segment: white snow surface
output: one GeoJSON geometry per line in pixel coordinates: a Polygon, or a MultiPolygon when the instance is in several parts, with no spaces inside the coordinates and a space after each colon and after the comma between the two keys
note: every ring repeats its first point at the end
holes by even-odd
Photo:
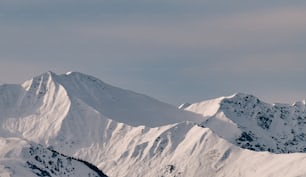
{"type": "MultiPolygon", "coordinates": [[[[293,105],[270,105],[261,101],[254,96],[241,93],[189,105],[185,104],[181,110],[170,105],[141,94],[111,86],[94,77],[75,72],[58,75],[51,72],[47,72],[20,85],[0,85],[0,144],[0,176],[17,176],[21,174],[32,174],[31,170],[23,165],[28,156],[20,155],[23,148],[31,146],[38,147],[48,155],[48,147],[68,156],[79,158],[87,161],[97,166],[110,177],[143,176],[154,177],[163,176],[174,177],[231,176],[235,177],[280,176],[292,177],[297,176],[306,176],[306,154],[302,153],[306,145],[302,135],[305,129],[300,122],[304,122],[305,102],[299,102],[293,105]],[[16,174],[6,167],[9,165],[20,168],[16,174]]],[[[89,172],[80,168],[82,172],[89,172]]]]}
{"type": "Polygon", "coordinates": [[[55,151],[46,148],[40,145],[33,143],[17,138],[0,138],[0,177],[32,177],[36,176],[59,177],[94,177],[106,177],[100,175],[95,171],[90,168],[84,163],[73,158],[62,155],[55,151]]]}
{"type": "Polygon", "coordinates": [[[216,133],[230,142],[244,148],[257,151],[268,151],[276,153],[283,153],[306,152],[306,112],[305,101],[297,102],[292,105],[286,104],[277,104],[271,105],[260,100],[252,95],[239,93],[228,97],[219,98],[209,102],[213,102],[213,104],[205,104],[206,102],[193,104],[184,109],[186,110],[201,114],[208,110],[212,110],[209,118],[200,125],[209,127],[216,133]]]}

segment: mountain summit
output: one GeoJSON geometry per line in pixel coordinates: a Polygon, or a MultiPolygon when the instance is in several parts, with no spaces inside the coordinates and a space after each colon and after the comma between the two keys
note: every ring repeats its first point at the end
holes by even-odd
{"type": "Polygon", "coordinates": [[[210,128],[219,135],[225,138],[229,141],[243,148],[258,151],[269,151],[275,153],[283,153],[306,152],[306,109],[305,102],[297,102],[292,105],[286,104],[276,104],[272,105],[264,102],[254,96],[249,94],[238,93],[228,97],[223,97],[216,99],[193,104],[185,108],[185,110],[201,114],[210,117],[200,125],[202,125],[210,128]]]}
{"type": "MultiPolygon", "coordinates": [[[[47,72],[28,81],[22,84],[26,91],[34,93],[37,100],[43,96],[45,101],[43,104],[46,105],[46,101],[50,104],[56,104],[57,101],[45,98],[58,98],[57,94],[61,94],[59,99],[66,99],[66,102],[83,104],[93,109],[107,117],[113,120],[135,126],[142,125],[153,127],[189,120],[195,121],[198,117],[187,112],[180,110],[175,107],[157,100],[150,97],[127,90],[122,89],[109,85],[94,77],[77,72],[70,72],[61,75],[57,75],[52,72],[47,72]]],[[[59,102],[65,102],[63,100],[59,102]]]]}

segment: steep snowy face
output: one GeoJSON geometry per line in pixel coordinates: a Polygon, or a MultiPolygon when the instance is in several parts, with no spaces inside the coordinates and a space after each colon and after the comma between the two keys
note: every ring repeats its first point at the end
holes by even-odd
{"type": "Polygon", "coordinates": [[[69,72],[69,73],[58,76],[58,81],[66,90],[71,100],[77,100],[87,105],[107,117],[113,120],[135,126],[142,125],[150,127],[155,127],[167,124],[180,122],[188,120],[193,121],[197,121],[201,120],[201,117],[189,112],[185,111],[147,96],[130,91],[118,88],[107,84],[94,77],[80,73],[74,72],[69,72]]]}
{"type": "Polygon", "coordinates": [[[141,94],[111,86],[94,77],[75,72],[59,75],[52,72],[46,72],[20,85],[4,85],[0,86],[0,124],[1,122],[0,132],[2,136],[7,137],[15,136],[29,138],[33,141],[48,144],[49,140],[58,138],[60,136],[73,136],[87,132],[86,136],[92,136],[93,133],[84,129],[89,129],[95,132],[96,138],[99,137],[97,132],[90,126],[105,125],[105,120],[109,119],[135,126],[142,125],[153,127],[190,120],[193,121],[202,121],[201,116],[188,112],[141,94]],[[75,126],[84,131],[75,132],[75,126]]]}
{"type": "Polygon", "coordinates": [[[34,78],[21,85],[6,85],[0,86],[0,109],[1,113],[0,118],[1,124],[0,131],[2,136],[11,136],[32,137],[32,140],[38,141],[44,139],[55,136],[61,127],[61,122],[67,115],[70,105],[70,101],[66,91],[60,84],[56,82],[56,76],[53,72],[48,72],[34,78]]]}
{"type": "Polygon", "coordinates": [[[190,104],[184,104],[180,106],[182,108],[188,111],[193,112],[200,114],[204,117],[210,117],[216,114],[219,109],[220,109],[220,105],[222,101],[225,97],[221,97],[219,98],[213,99],[201,102],[190,104]]]}
{"type": "MultiPolygon", "coordinates": [[[[238,145],[243,148],[259,151],[268,151],[276,153],[301,152],[306,152],[306,119],[305,102],[298,102],[293,105],[279,104],[270,105],[261,101],[257,98],[251,95],[239,93],[227,98],[222,98],[218,105],[218,110],[209,119],[202,123],[203,126],[209,127],[221,136],[238,145]]],[[[209,106],[196,109],[192,109],[193,105],[185,109],[187,110],[201,113],[210,109],[209,106]]]]}
{"type": "Polygon", "coordinates": [[[47,149],[40,145],[34,143],[30,143],[24,140],[17,138],[0,138],[0,177],[32,177],[36,176],[57,177],[67,177],[71,176],[78,177],[107,177],[104,173],[89,163],[84,161],[78,160],[72,157],[65,156],[53,150],[47,149]]]}

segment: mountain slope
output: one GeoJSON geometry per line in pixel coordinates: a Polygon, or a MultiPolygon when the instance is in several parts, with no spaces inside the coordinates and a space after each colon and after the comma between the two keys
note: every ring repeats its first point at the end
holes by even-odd
{"type": "Polygon", "coordinates": [[[217,135],[208,128],[201,127],[194,123],[189,122],[170,125],[154,128],[148,128],[143,126],[133,127],[111,121],[105,133],[103,138],[90,144],[81,146],[76,142],[72,144],[63,144],[61,145],[54,143],[54,149],[67,153],[79,158],[87,160],[94,164],[111,176],[117,177],[132,176],[147,176],[151,177],[160,176],[203,176],[203,174],[210,176],[238,176],[242,177],[249,176],[281,176],[284,174],[289,174],[286,176],[301,176],[306,174],[304,166],[306,162],[305,154],[278,155],[265,152],[262,153],[240,149],[217,135]]]}
{"type": "Polygon", "coordinates": [[[306,111],[305,102],[299,102],[292,105],[280,104],[271,105],[263,102],[251,95],[239,93],[227,98],[220,98],[209,102],[214,102],[214,104],[206,105],[202,103],[196,103],[184,109],[195,113],[206,114],[204,112],[213,108],[214,110],[211,114],[209,119],[201,124],[210,128],[218,134],[231,142],[240,146],[240,147],[258,151],[268,151],[276,153],[305,152],[306,150],[306,111]]]}
{"type": "Polygon", "coordinates": [[[0,138],[0,177],[32,177],[36,176],[57,177],[59,176],[64,177],[74,176],[75,177],[107,177],[99,170],[93,170],[87,162],[77,160],[71,157],[64,156],[55,151],[47,149],[40,145],[16,138],[0,138]]]}
{"type": "MultiPolygon", "coordinates": [[[[195,115],[185,111],[180,110],[173,106],[159,101],[147,96],[130,91],[118,88],[107,84],[94,77],[80,73],[75,72],[71,72],[61,75],[57,75],[51,72],[47,72],[31,80],[24,83],[23,86],[27,91],[31,91],[36,93],[37,97],[44,97],[44,107],[46,103],[56,103],[57,100],[52,100],[52,98],[60,98],[68,100],[67,102],[73,100],[78,100],[106,116],[120,122],[135,126],[140,125],[144,125],[150,127],[154,127],[166,124],[174,123],[189,120],[195,120],[200,118],[195,115]],[[143,117],[144,114],[147,117],[143,117]]],[[[59,102],[63,102],[65,100],[58,100],[59,102]]]]}
{"type": "MultiPolygon", "coordinates": [[[[0,129],[1,135],[7,137],[14,136],[31,137],[31,140],[44,143],[59,136],[60,131],[69,131],[62,125],[66,122],[73,123],[72,120],[78,118],[82,123],[78,128],[82,129],[83,124],[92,123],[84,118],[106,121],[104,120],[109,119],[135,126],[142,125],[150,127],[154,127],[188,120],[195,121],[203,120],[200,116],[186,111],[180,110],[175,107],[146,96],[111,86],[93,77],[79,73],[73,72],[61,75],[57,75],[51,72],[48,72],[27,81],[21,85],[4,85],[0,86],[0,113],[0,122],[3,126],[0,129]],[[83,115],[78,117],[77,113],[83,115]]],[[[84,128],[80,132],[87,132],[84,128]]],[[[75,129],[71,135],[75,136],[75,129]]],[[[66,125],[68,128],[72,126],[66,125]]],[[[90,129],[92,127],[85,127],[90,129]]]]}

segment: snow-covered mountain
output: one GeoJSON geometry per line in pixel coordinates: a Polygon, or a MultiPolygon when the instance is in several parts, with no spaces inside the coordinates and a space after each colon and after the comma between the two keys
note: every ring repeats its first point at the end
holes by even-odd
{"type": "MultiPolygon", "coordinates": [[[[71,104],[84,104],[107,117],[111,118],[113,120],[135,126],[140,125],[145,125],[149,127],[154,127],[162,125],[184,121],[188,119],[192,120],[197,119],[196,116],[192,117],[192,114],[185,111],[179,110],[175,107],[147,96],[130,91],[118,88],[107,84],[94,77],[76,72],[71,72],[61,75],[57,75],[52,72],[48,72],[27,81],[21,85],[4,85],[0,87],[1,108],[4,113],[1,117],[24,117],[33,114],[38,109],[43,116],[47,116],[47,114],[56,112],[61,113],[61,118],[69,113],[70,109],[73,105],[71,104]],[[41,113],[41,111],[49,110],[47,112],[41,113]],[[16,108],[18,108],[18,112],[16,112],[16,108]]],[[[52,117],[58,117],[57,115],[52,117]]]]}
{"type": "MultiPolygon", "coordinates": [[[[54,151],[64,155],[60,156],[69,166],[64,165],[64,169],[70,169],[67,159],[80,159],[85,160],[94,165],[111,177],[130,176],[147,176],[152,177],[165,176],[242,176],[305,176],[306,154],[301,153],[289,154],[274,154],[270,152],[282,153],[287,152],[303,152],[304,142],[299,138],[296,145],[288,143],[291,139],[300,137],[303,130],[300,118],[304,116],[305,104],[301,102],[294,105],[270,105],[261,101],[254,96],[243,94],[236,94],[230,97],[224,97],[193,104],[185,104],[178,108],[141,94],[111,86],[94,77],[75,72],[59,75],[48,71],[20,85],[0,85],[0,136],[6,143],[17,142],[19,149],[30,149],[25,147],[34,147],[39,149],[38,153],[46,154],[42,159],[48,160],[54,151]]],[[[28,150],[24,150],[13,157],[18,161],[11,161],[13,166],[17,164],[22,164],[23,170],[30,174],[40,171],[29,168],[28,161],[38,167],[35,156],[25,155],[28,150]]],[[[10,172],[4,167],[6,163],[5,159],[9,151],[5,151],[0,148],[0,162],[4,165],[0,172],[9,176],[19,176],[10,172]]],[[[83,174],[84,170],[73,173],[83,174]]]]}
{"type": "Polygon", "coordinates": [[[239,93],[229,97],[223,97],[216,99],[193,104],[185,108],[186,110],[211,117],[201,124],[202,125],[210,128],[219,135],[232,143],[244,148],[257,151],[268,151],[276,153],[306,152],[306,110],[305,101],[297,102],[292,105],[284,104],[277,104],[271,105],[261,101],[253,95],[239,93]]]}

